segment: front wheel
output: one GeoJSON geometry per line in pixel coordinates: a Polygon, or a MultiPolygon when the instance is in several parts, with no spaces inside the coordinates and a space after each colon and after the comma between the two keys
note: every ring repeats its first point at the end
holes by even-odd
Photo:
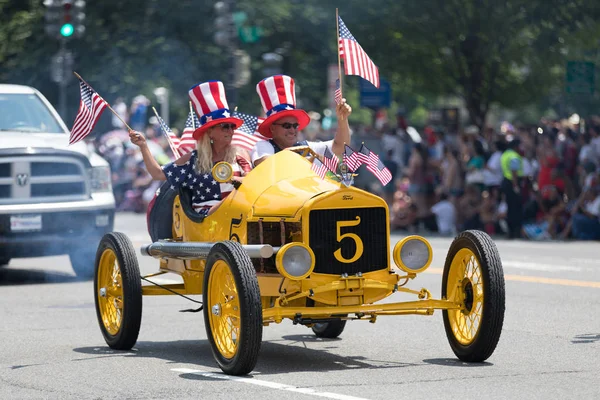
{"type": "Polygon", "coordinates": [[[442,297],[461,305],[460,309],[444,310],[443,317],[446,334],[453,351],[460,360],[468,362],[482,362],[491,356],[497,345],[502,331],[505,309],[505,284],[502,263],[496,246],[490,236],[483,232],[471,230],[460,233],[454,240],[447,254],[442,281],[442,297]]]}
{"type": "Polygon", "coordinates": [[[231,375],[246,375],[253,370],[257,362],[262,340],[262,307],[258,283],[254,267],[248,255],[238,242],[224,241],[214,245],[208,256],[204,273],[203,296],[205,326],[213,355],[222,371],[231,375]]]}
{"type": "Polygon", "coordinates": [[[140,272],[136,255],[132,244],[128,237],[121,233],[108,233],[101,240],[97,251],[94,284],[94,298],[99,325],[106,342],[111,348],[119,350],[129,350],[135,345],[140,330],[142,310],[142,293],[140,272]]]}

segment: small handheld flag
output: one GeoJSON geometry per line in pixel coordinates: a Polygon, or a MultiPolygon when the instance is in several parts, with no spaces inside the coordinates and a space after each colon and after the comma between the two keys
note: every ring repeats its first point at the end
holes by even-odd
{"type": "Polygon", "coordinates": [[[76,143],[83,139],[90,134],[104,110],[108,105],[106,101],[100,96],[82,79],[78,77],[80,84],[80,93],[81,97],[79,110],[70,133],[69,145],[76,143]]]}
{"type": "Polygon", "coordinates": [[[372,83],[375,87],[379,88],[380,85],[378,68],[373,62],[362,48],[354,37],[350,32],[340,17],[338,15],[339,33],[339,55],[344,61],[344,70],[346,75],[358,75],[372,83]]]}

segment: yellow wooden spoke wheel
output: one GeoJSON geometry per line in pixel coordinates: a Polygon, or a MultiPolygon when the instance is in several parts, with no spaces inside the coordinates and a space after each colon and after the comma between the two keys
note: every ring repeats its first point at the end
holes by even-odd
{"type": "Polygon", "coordinates": [[[204,284],[203,295],[205,326],[213,354],[219,366],[225,373],[233,375],[244,375],[252,371],[257,361],[262,339],[262,307],[257,278],[252,262],[239,243],[230,241],[218,243],[212,248],[207,259],[206,268],[204,274],[204,284]]]}
{"type": "Polygon", "coordinates": [[[97,315],[101,331],[107,344],[112,348],[122,350],[131,349],[137,340],[141,322],[142,303],[141,282],[137,258],[130,240],[124,235],[120,233],[109,233],[104,236],[99,245],[96,260],[94,286],[94,295],[97,315]]]}
{"type": "Polygon", "coordinates": [[[446,333],[452,349],[459,359],[465,361],[480,362],[491,356],[498,342],[502,328],[505,308],[505,288],[503,270],[498,251],[492,239],[482,231],[466,231],[457,236],[451,245],[447,255],[442,282],[442,297],[456,304],[459,308],[442,311],[446,333]]]}

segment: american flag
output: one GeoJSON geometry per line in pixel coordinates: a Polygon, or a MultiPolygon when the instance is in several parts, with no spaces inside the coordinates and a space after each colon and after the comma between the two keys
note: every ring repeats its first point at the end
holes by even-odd
{"type": "Polygon", "coordinates": [[[257,142],[268,139],[257,132],[257,128],[265,119],[243,113],[234,111],[232,116],[242,119],[243,123],[239,128],[235,130],[232,140],[232,145],[242,148],[251,152],[257,142]]]}
{"type": "Polygon", "coordinates": [[[353,173],[362,165],[362,161],[360,156],[358,152],[354,151],[350,146],[346,145],[343,154],[343,159],[346,164],[353,173]]]}
{"type": "Polygon", "coordinates": [[[373,173],[377,178],[384,186],[391,181],[392,177],[391,172],[385,166],[377,154],[373,152],[369,149],[363,144],[359,152],[363,161],[367,166],[367,170],[373,173]]]}
{"type": "Polygon", "coordinates": [[[180,140],[172,131],[167,125],[163,119],[156,113],[156,110],[154,110],[162,130],[166,135],[168,143],[175,158],[176,159],[180,158],[180,154],[178,150],[180,144],[180,140]]]}
{"type": "Polygon", "coordinates": [[[183,155],[188,153],[194,150],[197,142],[193,139],[193,133],[195,129],[199,127],[200,123],[198,118],[192,109],[189,113],[184,127],[178,148],[180,154],[183,155]]]}
{"type": "Polygon", "coordinates": [[[336,88],[334,94],[334,100],[336,104],[340,104],[342,98],[342,94],[340,84],[340,80],[338,79],[336,79],[336,88]]]}
{"type": "Polygon", "coordinates": [[[372,61],[356,40],[352,35],[340,17],[338,15],[339,29],[339,51],[340,57],[344,59],[344,69],[346,75],[358,75],[372,83],[375,87],[379,88],[379,74],[377,66],[372,61]]]}
{"type": "Polygon", "coordinates": [[[82,79],[78,78],[80,82],[80,93],[81,95],[80,106],[72,128],[69,141],[69,145],[76,143],[90,134],[103,111],[108,105],[105,100],[101,97],[86,83],[82,79]]]}
{"type": "Polygon", "coordinates": [[[328,170],[326,165],[321,162],[318,158],[314,158],[312,166],[311,169],[323,180],[328,170]]]}
{"type": "Polygon", "coordinates": [[[323,162],[332,172],[336,173],[339,161],[337,156],[336,156],[330,151],[328,147],[326,147],[324,153],[323,162]]]}

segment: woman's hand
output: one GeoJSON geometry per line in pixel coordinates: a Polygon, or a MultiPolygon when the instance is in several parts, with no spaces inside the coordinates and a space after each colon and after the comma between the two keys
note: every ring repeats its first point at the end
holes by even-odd
{"type": "Polygon", "coordinates": [[[129,135],[131,142],[141,148],[147,146],[147,143],[145,138],[143,134],[137,131],[131,130],[130,129],[129,134],[129,135]]]}

